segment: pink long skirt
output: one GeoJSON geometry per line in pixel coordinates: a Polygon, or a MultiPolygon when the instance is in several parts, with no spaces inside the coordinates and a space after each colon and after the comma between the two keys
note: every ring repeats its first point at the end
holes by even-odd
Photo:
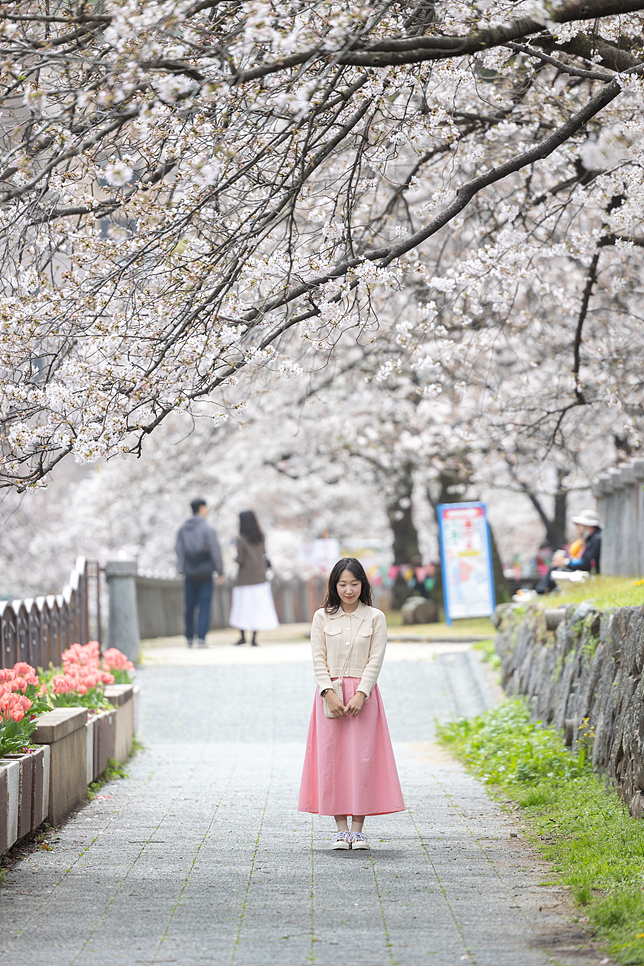
{"type": "MultiPolygon", "coordinates": [[[[381,696],[376,684],[356,719],[349,715],[336,719],[324,717],[322,697],[316,692],[310,722],[298,806],[299,811],[325,815],[376,815],[397,812],[405,809],[390,737],[381,696]]],[[[356,691],[361,679],[345,677],[343,681],[344,704],[348,703],[356,691]]]]}

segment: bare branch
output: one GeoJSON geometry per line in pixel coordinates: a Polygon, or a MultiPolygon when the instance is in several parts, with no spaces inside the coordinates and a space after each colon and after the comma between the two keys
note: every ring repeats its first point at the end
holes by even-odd
{"type": "Polygon", "coordinates": [[[595,253],[591,262],[586,279],[581,305],[576,327],[573,348],[573,373],[575,388],[575,396],[580,405],[586,405],[586,400],[579,381],[580,367],[580,357],[583,328],[593,287],[597,279],[597,268],[600,255],[600,248],[595,253]]]}

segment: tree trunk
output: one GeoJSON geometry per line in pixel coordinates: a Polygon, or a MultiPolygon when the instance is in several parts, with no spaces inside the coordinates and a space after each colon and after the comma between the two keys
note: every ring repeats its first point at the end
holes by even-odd
{"type": "MultiPolygon", "coordinates": [[[[399,566],[409,564],[413,557],[420,557],[417,531],[413,519],[412,497],[413,493],[413,480],[411,468],[403,468],[403,472],[395,481],[394,493],[387,503],[387,513],[393,536],[393,546],[394,564],[399,566]]],[[[396,578],[394,585],[392,599],[392,607],[397,610],[409,595],[405,579],[399,574],[396,578]]]]}
{"type": "Polygon", "coordinates": [[[556,549],[563,547],[566,542],[567,510],[567,500],[568,492],[564,486],[564,480],[568,475],[570,471],[557,469],[557,485],[554,497],[553,517],[548,516],[539,496],[529,488],[526,483],[519,481],[524,492],[528,497],[539,516],[545,528],[545,539],[551,548],[556,549]]]}
{"type": "Polygon", "coordinates": [[[568,491],[562,485],[562,481],[558,479],[558,484],[554,499],[554,510],[553,519],[547,535],[548,542],[553,549],[558,549],[563,547],[566,542],[567,504],[568,491]]]}
{"type": "Polygon", "coordinates": [[[488,521],[493,571],[493,577],[495,597],[496,604],[505,603],[511,601],[512,596],[508,582],[503,573],[503,568],[496,542],[493,529],[488,521]]]}
{"type": "Polygon", "coordinates": [[[411,505],[409,508],[397,508],[392,510],[388,507],[387,509],[389,520],[393,535],[393,543],[394,565],[409,563],[412,557],[419,556],[418,535],[413,520],[411,505]]]}

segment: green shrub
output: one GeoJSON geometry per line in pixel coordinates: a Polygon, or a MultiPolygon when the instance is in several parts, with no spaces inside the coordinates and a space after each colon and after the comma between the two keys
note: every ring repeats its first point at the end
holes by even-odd
{"type": "Polygon", "coordinates": [[[14,754],[21,753],[29,744],[30,738],[36,727],[36,721],[26,716],[19,721],[0,717],[0,758],[10,754],[14,754]]]}

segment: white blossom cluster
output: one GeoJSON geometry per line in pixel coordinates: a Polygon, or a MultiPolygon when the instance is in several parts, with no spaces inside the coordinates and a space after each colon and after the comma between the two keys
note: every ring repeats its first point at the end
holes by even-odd
{"type": "Polygon", "coordinates": [[[113,0],[87,9],[62,0],[53,11],[43,0],[19,0],[0,14],[0,83],[3,117],[0,145],[0,259],[0,484],[21,487],[35,484],[70,452],[79,463],[135,452],[172,413],[198,413],[205,404],[216,423],[248,403],[260,372],[295,384],[303,371],[316,371],[337,353],[344,372],[351,345],[368,346],[374,361],[361,385],[365,394],[413,372],[416,401],[406,429],[393,423],[391,433],[424,459],[437,458],[412,427],[448,410],[449,434],[487,454],[530,437],[536,453],[567,442],[585,418],[608,419],[609,433],[635,447],[641,434],[642,360],[638,340],[644,188],[640,13],[624,0],[606,0],[604,15],[587,21],[584,4],[494,1],[372,4],[335,0],[195,4],[192,0],[113,0]]]}

